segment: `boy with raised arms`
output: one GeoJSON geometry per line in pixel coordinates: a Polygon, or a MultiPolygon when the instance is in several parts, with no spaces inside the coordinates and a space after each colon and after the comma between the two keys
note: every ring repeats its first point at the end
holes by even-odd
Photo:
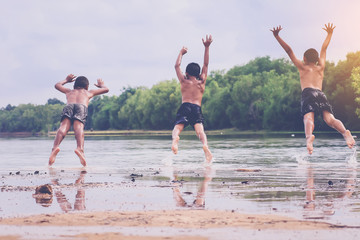
{"type": "Polygon", "coordinates": [[[313,134],[314,128],[314,118],[315,112],[322,114],[323,120],[330,126],[342,134],[349,148],[352,148],[355,144],[354,138],[352,136],[350,131],[345,128],[342,122],[334,117],[332,107],[329,103],[325,95],[322,91],[322,87],[326,58],[326,51],[331,39],[335,25],[328,23],[323,29],[328,33],[321,48],[320,57],[317,51],[312,48],[308,49],[304,54],[303,61],[297,58],[289,45],[279,36],[279,33],[282,29],[281,25],[271,30],[275,38],[286,52],[299,71],[302,92],[301,99],[301,112],[303,116],[307,149],[309,154],[312,154],[313,150],[313,144],[315,137],[313,134]]]}
{"type": "Polygon", "coordinates": [[[189,125],[193,126],[196,133],[203,145],[203,150],[205,154],[206,161],[210,163],[212,159],[212,154],[208,147],[206,133],[205,135],[203,124],[204,119],[202,114],[201,107],[202,98],[204,93],[207,75],[209,60],[209,47],[212,42],[212,36],[206,36],[206,40],[202,39],[205,48],[204,59],[204,63],[201,70],[198,63],[191,63],[187,65],[185,75],[181,71],[180,67],[183,55],[187,53],[187,48],[183,47],[180,51],[175,64],[175,70],[181,86],[182,100],[182,104],[178,110],[176,117],[175,124],[172,134],[172,150],[174,154],[177,154],[178,150],[179,135],[184,128],[189,125]]]}
{"type": "Polygon", "coordinates": [[[95,85],[99,89],[88,90],[89,82],[87,78],[83,76],[76,77],[75,75],[69,74],[65,79],[56,83],[55,88],[61,92],[66,94],[67,104],[64,108],[61,117],[61,123],[59,128],[56,134],[51,154],[49,158],[49,166],[51,166],[55,161],[57,155],[60,150],[59,146],[62,141],[72,126],[75,134],[75,138],[77,143],[77,147],[75,150],[75,152],[79,158],[82,165],[86,167],[86,161],[84,153],[84,128],[86,121],[88,109],[88,105],[91,98],[97,95],[103,94],[108,92],[110,90],[104,85],[104,81],[102,79],[98,79],[95,85]],[[75,81],[74,89],[70,89],[63,86],[67,83],[70,83],[75,81]]]}

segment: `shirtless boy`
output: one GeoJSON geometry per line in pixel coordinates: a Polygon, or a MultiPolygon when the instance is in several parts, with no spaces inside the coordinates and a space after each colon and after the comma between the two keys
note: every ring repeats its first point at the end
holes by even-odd
{"type": "Polygon", "coordinates": [[[332,107],[329,103],[325,95],[322,91],[322,85],[326,59],[326,51],[331,39],[335,25],[328,23],[323,29],[327,32],[327,36],[321,48],[320,57],[317,51],[313,48],[309,49],[304,53],[303,62],[297,58],[288,44],[279,36],[279,33],[282,29],[281,25],[271,30],[275,38],[286,52],[299,71],[302,92],[301,101],[301,110],[303,117],[305,132],[307,148],[309,154],[312,154],[313,150],[313,144],[315,137],[313,134],[314,126],[314,113],[322,113],[323,120],[330,126],[342,134],[349,148],[351,148],[356,144],[349,130],[346,129],[341,121],[335,118],[333,114],[332,107]]]}
{"type": "Polygon", "coordinates": [[[187,53],[187,48],[183,47],[180,51],[175,64],[175,70],[181,86],[182,100],[182,104],[179,109],[176,116],[175,125],[172,134],[172,150],[174,154],[177,154],[178,150],[179,135],[184,128],[189,125],[193,126],[197,135],[202,143],[205,156],[207,162],[210,163],[212,159],[212,154],[208,147],[206,135],[204,131],[203,122],[204,119],[202,114],[201,107],[202,98],[204,93],[209,61],[209,47],[212,42],[212,35],[206,36],[206,40],[202,39],[204,46],[205,46],[204,61],[203,67],[200,74],[200,66],[196,63],[187,64],[185,76],[181,71],[180,67],[183,55],[187,53]]]}
{"type": "Polygon", "coordinates": [[[49,158],[49,166],[51,166],[55,161],[57,155],[60,150],[59,146],[62,141],[65,137],[69,130],[72,124],[77,144],[77,149],[76,147],[75,152],[78,156],[82,165],[86,167],[86,162],[84,152],[84,126],[86,121],[89,101],[92,97],[102,94],[106,93],[110,90],[104,85],[103,79],[98,79],[96,85],[99,89],[92,90],[88,90],[89,82],[87,78],[83,76],[76,77],[75,75],[69,74],[66,79],[58,82],[55,86],[56,89],[65,94],[66,94],[67,104],[64,108],[61,117],[61,123],[55,137],[54,143],[51,154],[49,158]],[[75,81],[74,89],[70,89],[63,86],[67,83],[70,83],[75,81]]]}

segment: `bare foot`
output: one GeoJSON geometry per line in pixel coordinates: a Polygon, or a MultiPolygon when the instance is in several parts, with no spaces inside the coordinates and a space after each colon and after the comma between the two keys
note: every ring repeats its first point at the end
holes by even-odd
{"type": "Polygon", "coordinates": [[[86,162],[85,157],[83,151],[82,151],[79,149],[75,149],[74,151],[77,155],[79,158],[81,163],[84,167],[86,166],[86,162]]]}
{"type": "Polygon", "coordinates": [[[172,148],[173,153],[176,154],[178,153],[178,144],[180,137],[178,136],[175,138],[173,138],[172,145],[171,150],[172,148]]]}
{"type": "Polygon", "coordinates": [[[348,130],[347,129],[344,135],[343,133],[343,136],[347,144],[350,149],[355,145],[355,141],[350,131],[348,130]]]}
{"type": "Polygon", "coordinates": [[[207,163],[211,163],[213,157],[211,152],[208,147],[209,146],[203,146],[203,148],[205,155],[207,163]]]}
{"type": "Polygon", "coordinates": [[[311,136],[306,138],[307,148],[309,154],[311,155],[313,152],[313,142],[315,138],[314,134],[313,136],[312,134],[311,136]]]}
{"type": "Polygon", "coordinates": [[[49,166],[51,166],[55,161],[57,155],[60,150],[60,149],[61,148],[57,147],[53,149],[51,154],[49,158],[49,166]]]}
{"type": "Polygon", "coordinates": [[[82,171],[81,172],[79,177],[75,182],[76,185],[80,185],[84,183],[84,178],[87,172],[84,170],[82,171]]]}

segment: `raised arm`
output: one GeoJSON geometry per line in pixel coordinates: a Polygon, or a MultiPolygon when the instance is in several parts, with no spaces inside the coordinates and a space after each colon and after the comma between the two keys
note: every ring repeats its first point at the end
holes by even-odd
{"type": "Polygon", "coordinates": [[[275,29],[275,27],[271,30],[269,31],[272,31],[274,36],[281,46],[285,51],[287,53],[291,60],[294,64],[298,68],[302,66],[302,64],[301,60],[297,59],[293,51],[289,45],[279,36],[279,33],[282,29],[282,27],[280,26],[276,27],[275,29]]]}
{"type": "Polygon", "coordinates": [[[99,78],[98,80],[97,78],[97,84],[94,84],[94,85],[99,88],[97,89],[91,90],[89,91],[91,94],[90,98],[95,96],[98,95],[99,95],[109,92],[109,90],[105,85],[103,80],[99,78]]]}
{"type": "Polygon", "coordinates": [[[319,61],[319,65],[324,67],[325,66],[326,56],[326,51],[331,39],[333,32],[333,31],[335,27],[332,23],[328,23],[328,25],[325,24],[325,28],[323,28],[327,33],[327,35],[325,39],[321,49],[319,61]]]}
{"type": "Polygon", "coordinates": [[[65,94],[69,92],[70,91],[72,90],[63,86],[67,83],[69,83],[75,81],[76,77],[75,75],[71,74],[69,74],[64,80],[60,81],[59,82],[55,84],[55,88],[61,92],[65,93],[65,94]]]}
{"type": "Polygon", "coordinates": [[[202,39],[203,43],[205,47],[204,58],[204,62],[200,78],[202,81],[206,82],[207,74],[208,70],[209,58],[209,50],[210,44],[211,44],[213,40],[211,35],[206,35],[206,40],[202,39]]]}
{"type": "Polygon", "coordinates": [[[184,74],[182,72],[180,67],[182,59],[182,56],[187,53],[187,48],[185,47],[183,47],[180,51],[176,60],[175,66],[175,70],[179,81],[182,82],[185,78],[184,74]]]}

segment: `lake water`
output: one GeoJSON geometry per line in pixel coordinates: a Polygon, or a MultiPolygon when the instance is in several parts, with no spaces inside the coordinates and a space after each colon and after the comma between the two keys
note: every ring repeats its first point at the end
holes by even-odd
{"type": "Polygon", "coordinates": [[[289,136],[273,137],[269,136],[235,137],[209,137],[209,146],[214,156],[213,164],[209,166],[204,164],[204,155],[199,141],[195,137],[185,136],[181,137],[178,156],[171,153],[171,137],[86,137],[85,146],[88,167],[82,168],[74,151],[76,144],[73,136],[67,136],[60,146],[61,150],[52,168],[46,167],[54,138],[43,137],[25,138],[0,138],[0,189],[0,217],[19,216],[42,213],[50,213],[89,210],[146,210],[190,208],[228,210],[246,213],[271,214],[285,215],[301,219],[313,219],[338,224],[359,225],[360,219],[359,169],[356,149],[348,149],[340,135],[321,135],[315,139],[313,156],[309,157],[306,153],[304,136],[289,136]],[[45,202],[33,197],[36,187],[47,183],[53,187],[54,197],[45,202]]]}

